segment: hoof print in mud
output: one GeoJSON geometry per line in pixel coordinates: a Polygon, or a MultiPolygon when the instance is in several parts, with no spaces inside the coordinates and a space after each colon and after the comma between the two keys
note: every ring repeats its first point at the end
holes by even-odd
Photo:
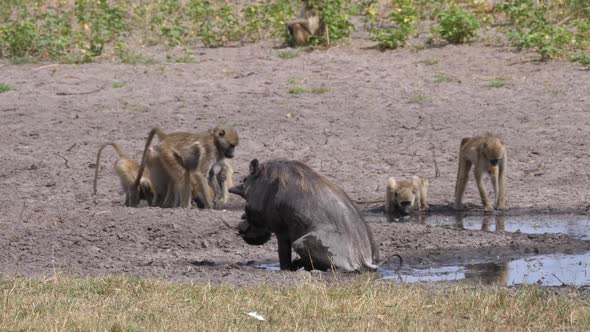
{"type": "Polygon", "coordinates": [[[276,160],[261,164],[255,159],[250,162],[250,173],[244,179],[241,184],[231,188],[230,192],[246,199],[245,213],[239,226],[240,235],[249,244],[259,245],[268,241],[272,232],[277,236],[280,266],[281,270],[296,270],[302,267],[308,270],[318,269],[322,270],[337,269],[347,271],[373,270],[377,268],[375,262],[379,260],[377,247],[373,240],[371,230],[346,193],[339,187],[304,164],[298,161],[276,160]],[[299,259],[292,260],[292,249],[299,255],[299,259]]]}

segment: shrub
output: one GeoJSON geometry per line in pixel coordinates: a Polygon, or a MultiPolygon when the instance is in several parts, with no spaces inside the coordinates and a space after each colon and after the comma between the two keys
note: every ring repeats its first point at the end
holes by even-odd
{"type": "Polygon", "coordinates": [[[396,2],[397,6],[393,9],[392,13],[388,16],[388,20],[392,23],[397,25],[397,28],[382,29],[372,28],[370,39],[379,43],[379,47],[383,49],[394,49],[403,46],[409,37],[415,30],[417,15],[414,1],[410,0],[400,0],[396,2]]]}
{"type": "Polygon", "coordinates": [[[450,8],[446,11],[441,12],[439,16],[439,26],[437,31],[443,38],[451,43],[464,43],[470,41],[476,37],[480,27],[479,22],[473,13],[467,12],[456,4],[452,4],[450,8]]]}

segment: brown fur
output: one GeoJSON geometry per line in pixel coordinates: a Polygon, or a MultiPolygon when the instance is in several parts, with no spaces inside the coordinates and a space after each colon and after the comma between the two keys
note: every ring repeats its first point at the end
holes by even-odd
{"type": "Polygon", "coordinates": [[[392,177],[388,178],[385,199],[385,209],[387,214],[392,214],[396,212],[403,214],[409,214],[413,209],[424,210],[428,210],[427,197],[429,183],[428,179],[423,177],[415,176],[410,180],[403,180],[398,182],[392,177]]]}
{"type": "MultiPolygon", "coordinates": [[[[117,160],[114,165],[115,170],[120,180],[122,188],[125,193],[125,205],[129,207],[130,196],[133,196],[131,190],[138,174],[139,164],[136,160],[129,159],[121,149],[118,144],[111,142],[101,145],[97,153],[96,166],[93,187],[93,195],[96,195],[97,191],[97,181],[100,164],[100,159],[103,149],[108,146],[112,146],[114,148],[120,159],[117,160]]],[[[153,193],[153,188],[149,172],[146,172],[140,179],[138,196],[140,200],[145,198],[149,204],[153,193]]]]}
{"type": "MultiPolygon", "coordinates": [[[[158,202],[160,207],[189,207],[193,198],[199,199],[207,209],[214,205],[214,193],[210,185],[211,170],[216,165],[224,162],[225,158],[232,158],[234,149],[239,143],[237,131],[232,127],[223,128],[218,127],[203,133],[196,133],[178,132],[166,134],[158,128],[152,129],[147,138],[141,165],[138,172],[140,177],[147,163],[154,167],[151,175],[159,185],[158,192],[158,202]],[[149,148],[154,135],[158,135],[160,142],[156,150],[149,148]]],[[[230,187],[226,183],[220,186],[226,190],[230,187]]],[[[134,185],[138,185],[139,179],[138,177],[134,185]]]]}
{"type": "Polygon", "coordinates": [[[291,36],[291,46],[304,46],[308,45],[310,41],[309,37],[313,35],[320,36],[324,33],[323,23],[321,22],[320,11],[314,3],[313,5],[313,0],[303,0],[303,7],[298,18],[286,23],[287,28],[291,36]]]}
{"type": "Polygon", "coordinates": [[[505,189],[507,162],[508,160],[506,146],[500,137],[489,134],[475,137],[467,137],[462,139],[459,157],[459,165],[455,193],[455,209],[463,209],[462,200],[468,179],[469,171],[472,165],[474,165],[474,173],[483,206],[485,211],[491,211],[492,209],[482,180],[483,174],[488,173],[490,176],[495,195],[494,206],[497,209],[505,209],[505,189]]]}

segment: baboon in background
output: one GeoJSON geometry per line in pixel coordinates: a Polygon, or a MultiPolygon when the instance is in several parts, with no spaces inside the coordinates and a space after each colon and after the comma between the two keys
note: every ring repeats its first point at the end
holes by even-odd
{"type": "Polygon", "coordinates": [[[489,135],[462,138],[459,156],[459,165],[455,193],[455,209],[463,209],[462,200],[468,179],[469,171],[472,165],[474,165],[474,173],[483,206],[485,211],[493,210],[488,200],[487,193],[483,184],[482,178],[485,173],[489,173],[495,194],[494,207],[498,209],[505,209],[505,184],[506,180],[507,156],[506,145],[499,137],[488,134],[489,135]]]}
{"type": "Polygon", "coordinates": [[[299,17],[286,23],[287,28],[291,37],[290,42],[290,46],[294,47],[299,46],[304,46],[308,45],[310,41],[309,37],[313,35],[320,36],[323,34],[325,29],[321,20],[319,8],[315,5],[314,0],[302,0],[303,6],[299,17]]]}
{"type": "MultiPolygon", "coordinates": [[[[154,182],[159,183],[167,182],[164,198],[160,206],[165,207],[189,207],[193,198],[199,199],[203,204],[205,208],[211,208],[214,203],[213,192],[209,184],[210,170],[219,163],[223,163],[226,158],[233,158],[235,148],[239,142],[237,131],[232,127],[217,127],[202,133],[194,133],[178,132],[167,134],[157,128],[152,129],[147,138],[142,160],[134,186],[137,189],[148,159],[150,164],[158,166],[149,170],[154,182]],[[155,135],[158,135],[160,142],[157,149],[150,150],[151,141],[155,135]]],[[[137,199],[135,196],[131,203],[136,206],[137,199]]],[[[164,192],[161,188],[157,191],[164,192]]]]}
{"type": "MultiPolygon", "coordinates": [[[[118,144],[111,142],[101,145],[97,153],[95,173],[93,187],[93,195],[96,195],[97,191],[97,181],[100,165],[100,159],[103,149],[108,146],[112,146],[114,148],[120,159],[117,160],[114,165],[115,170],[120,180],[122,188],[125,193],[125,206],[129,206],[131,196],[138,195],[131,192],[134,183],[138,174],[140,164],[135,160],[129,159],[121,149],[118,144]]],[[[151,206],[153,194],[153,187],[149,172],[147,172],[139,178],[139,200],[145,199],[151,206]]]]}
{"type": "Polygon", "coordinates": [[[276,233],[280,266],[281,270],[295,270],[302,267],[308,270],[316,269],[320,270],[339,269],[350,271],[375,270],[379,259],[378,248],[374,241],[370,228],[345,192],[338,186],[299,161],[275,160],[260,164],[255,158],[250,164],[250,171],[241,184],[230,188],[230,193],[236,194],[246,199],[245,216],[240,225],[240,234],[247,243],[259,245],[269,240],[271,234],[276,233]],[[299,259],[292,261],[292,248],[299,255],[299,259]]]}
{"type": "Polygon", "coordinates": [[[428,209],[427,198],[427,194],[429,183],[428,179],[424,177],[415,176],[410,180],[402,180],[398,182],[392,177],[388,179],[387,183],[385,201],[385,210],[387,214],[392,214],[396,212],[402,215],[409,215],[413,209],[424,210],[428,209]]]}

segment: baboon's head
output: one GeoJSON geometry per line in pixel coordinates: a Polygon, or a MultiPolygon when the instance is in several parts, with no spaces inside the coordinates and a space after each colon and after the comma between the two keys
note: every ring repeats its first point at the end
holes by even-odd
{"type": "Polygon", "coordinates": [[[495,137],[491,137],[488,141],[484,143],[482,151],[485,157],[490,163],[493,166],[497,166],[501,161],[504,157],[504,146],[500,139],[495,137]]]}
{"type": "Polygon", "coordinates": [[[229,189],[229,192],[240,196],[247,200],[248,196],[248,190],[253,181],[256,179],[260,171],[259,162],[257,159],[253,159],[249,166],[249,174],[243,178],[240,184],[233,187],[229,189]]]}
{"type": "Polygon", "coordinates": [[[419,178],[415,176],[412,180],[404,180],[397,182],[393,177],[389,178],[388,183],[388,188],[393,194],[393,198],[394,204],[402,215],[409,215],[412,211],[417,199],[417,195],[419,188],[419,178]]]}
{"type": "Polygon", "coordinates": [[[239,137],[237,132],[235,128],[230,126],[226,127],[217,127],[211,130],[212,135],[214,136],[215,144],[218,149],[223,155],[226,158],[234,158],[234,152],[235,148],[239,143],[239,137]]]}

